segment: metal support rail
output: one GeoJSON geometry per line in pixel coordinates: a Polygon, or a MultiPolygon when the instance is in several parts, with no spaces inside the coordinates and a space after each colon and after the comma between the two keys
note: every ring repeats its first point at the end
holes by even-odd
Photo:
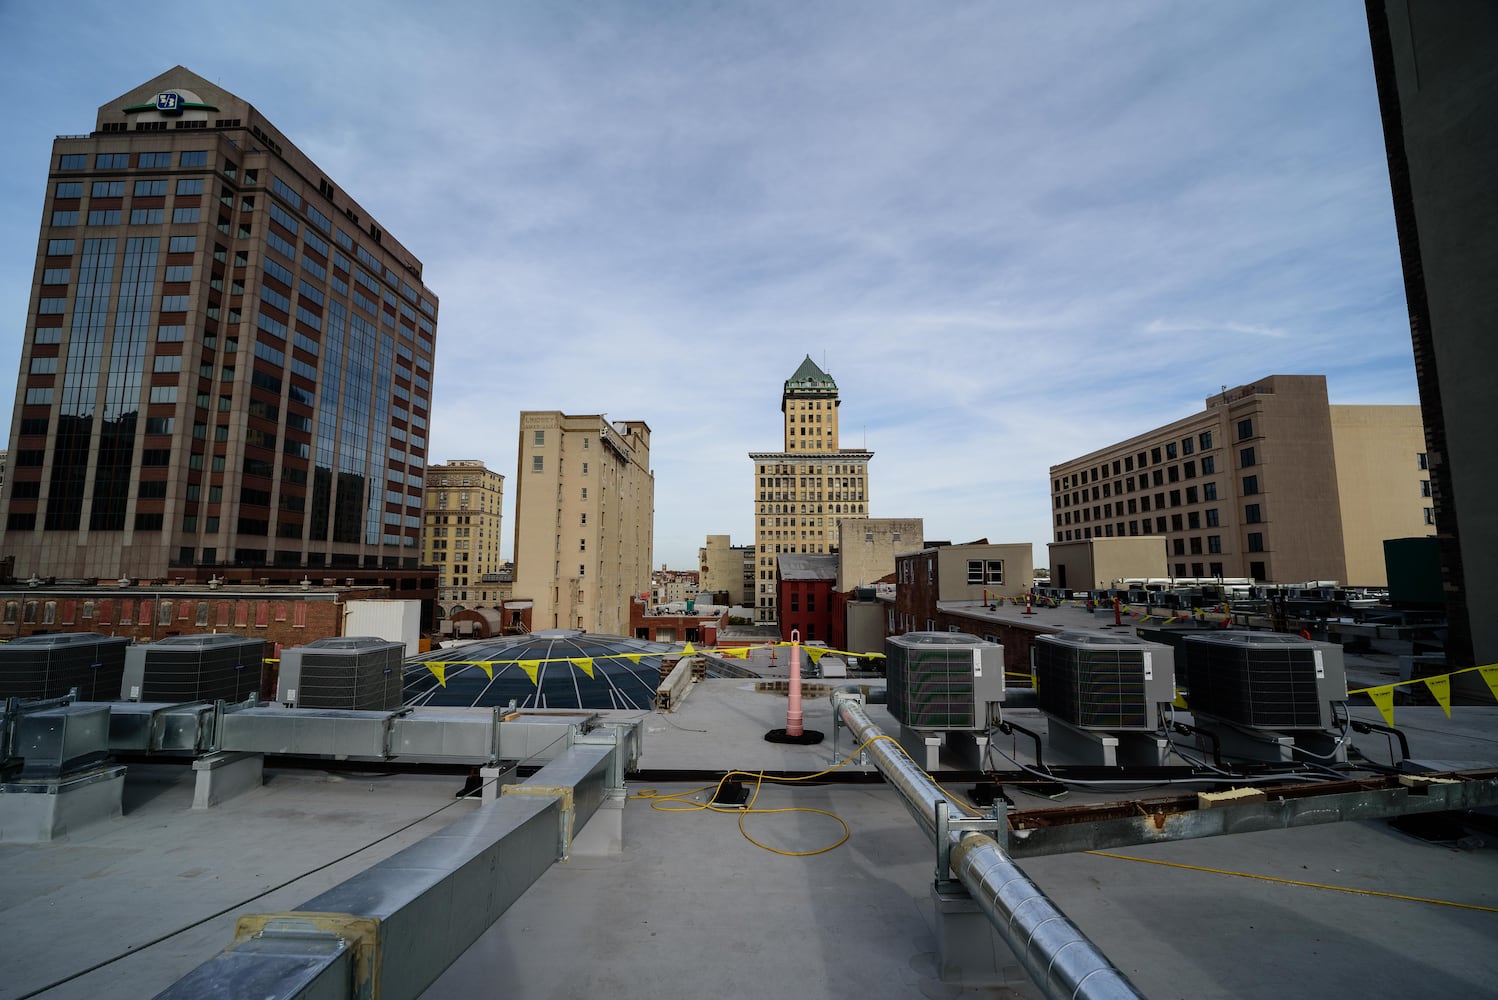
{"type": "Polygon", "coordinates": [[[1143,997],[1136,988],[1013,861],[995,839],[977,831],[939,822],[947,809],[947,795],[891,741],[874,739],[883,734],[864,710],[862,697],[855,688],[837,690],[830,696],[836,717],[853,732],[855,746],[869,742],[867,752],[887,781],[894,786],[939,853],[948,855],[953,874],[984,912],[994,928],[1046,996],[1058,1000],[1112,1000],[1143,997]],[[946,844],[938,834],[945,825],[946,844]]]}
{"type": "Polygon", "coordinates": [[[576,742],[522,784],[506,785],[502,797],[288,912],[239,916],[234,943],[158,995],[158,1000],[200,1000],[205,997],[255,997],[259,1000],[402,1000],[418,996],[555,862],[567,858],[573,834],[611,797],[622,796],[624,767],[634,735],[628,726],[579,735],[576,742]]]}

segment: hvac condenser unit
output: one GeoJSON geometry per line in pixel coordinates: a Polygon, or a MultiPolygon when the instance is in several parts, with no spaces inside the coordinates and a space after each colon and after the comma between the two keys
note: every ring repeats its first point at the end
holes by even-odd
{"type": "Polygon", "coordinates": [[[990,726],[991,707],[1004,700],[1004,659],[1002,646],[964,633],[940,632],[914,632],[886,639],[886,657],[888,709],[897,720],[912,730],[939,731],[986,731],[990,726]]]}
{"type": "Polygon", "coordinates": [[[61,697],[76,687],[81,701],[115,701],[120,694],[126,649],[131,639],[89,632],[20,637],[0,645],[0,698],[14,697],[31,700],[61,697]]]}
{"type": "Polygon", "coordinates": [[[167,637],[151,643],[132,646],[127,652],[120,698],[131,701],[179,703],[218,700],[240,703],[253,694],[261,694],[262,669],[265,656],[265,642],[259,639],[224,633],[167,637]]]}
{"type": "Polygon", "coordinates": [[[282,651],[276,701],[295,707],[359,710],[389,710],[401,708],[403,644],[375,637],[343,637],[322,639],[282,651]]]}
{"type": "Polygon", "coordinates": [[[1192,715],[1203,714],[1245,727],[1270,730],[1314,729],[1328,730],[1336,727],[1332,703],[1347,701],[1347,685],[1341,646],[1275,633],[1231,631],[1189,636],[1184,643],[1185,684],[1192,715]]]}
{"type": "Polygon", "coordinates": [[[1037,634],[1032,653],[1037,704],[1043,712],[1081,729],[1118,732],[1157,729],[1159,705],[1175,699],[1173,651],[1170,647],[1125,635],[1065,629],[1059,634],[1037,634]]]}

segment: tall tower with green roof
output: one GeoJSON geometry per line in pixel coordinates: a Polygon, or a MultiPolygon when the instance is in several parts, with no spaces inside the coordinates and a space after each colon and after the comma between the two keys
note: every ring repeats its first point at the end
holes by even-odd
{"type": "Polygon", "coordinates": [[[783,446],[780,452],[750,453],[755,479],[755,581],[756,621],[769,623],[778,620],[778,564],[781,554],[836,553],[839,522],[847,518],[868,518],[868,463],[873,453],[863,449],[844,449],[839,446],[838,417],[840,402],[836,381],[807,356],[783,386],[781,409],[783,416],[783,446]]]}

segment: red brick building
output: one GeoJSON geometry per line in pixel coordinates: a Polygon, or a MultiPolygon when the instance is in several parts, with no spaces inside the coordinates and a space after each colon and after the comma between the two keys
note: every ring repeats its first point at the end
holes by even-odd
{"type": "Polygon", "coordinates": [[[63,632],[92,632],[129,637],[141,643],[170,636],[231,632],[264,639],[270,647],[302,645],[313,640],[343,635],[346,601],[397,597],[386,588],[238,586],[58,586],[41,585],[0,588],[0,639],[63,632]]]}
{"type": "Polygon", "coordinates": [[[838,570],[838,557],[833,554],[782,554],[777,557],[777,597],[779,612],[779,625],[783,641],[790,641],[793,629],[798,631],[801,642],[816,640],[825,642],[832,648],[843,648],[846,627],[838,615],[834,596],[838,570]]]}

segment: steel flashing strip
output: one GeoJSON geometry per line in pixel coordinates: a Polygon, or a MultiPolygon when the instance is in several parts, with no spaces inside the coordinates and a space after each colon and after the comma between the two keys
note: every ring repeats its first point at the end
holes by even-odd
{"type": "Polygon", "coordinates": [[[1135,815],[1087,819],[1083,809],[1061,821],[1042,825],[1023,825],[1043,816],[1061,817],[1066,810],[1040,810],[1033,816],[1013,814],[1007,849],[1010,856],[1024,858],[1093,850],[1111,849],[1223,835],[1433,812],[1458,811],[1498,805],[1498,778],[1485,773],[1483,777],[1405,786],[1356,788],[1352,790],[1319,792],[1312,788],[1306,793],[1274,798],[1277,790],[1267,789],[1270,800],[1209,808],[1153,812],[1140,807],[1135,815]]]}
{"type": "Polygon", "coordinates": [[[506,786],[507,794],[286,913],[242,917],[235,943],[160,995],[164,1000],[196,1000],[204,996],[252,996],[269,1000],[415,997],[419,995],[561,856],[559,831],[583,826],[605,799],[624,741],[603,736],[595,743],[571,747],[538,771],[526,785],[506,786]]]}

